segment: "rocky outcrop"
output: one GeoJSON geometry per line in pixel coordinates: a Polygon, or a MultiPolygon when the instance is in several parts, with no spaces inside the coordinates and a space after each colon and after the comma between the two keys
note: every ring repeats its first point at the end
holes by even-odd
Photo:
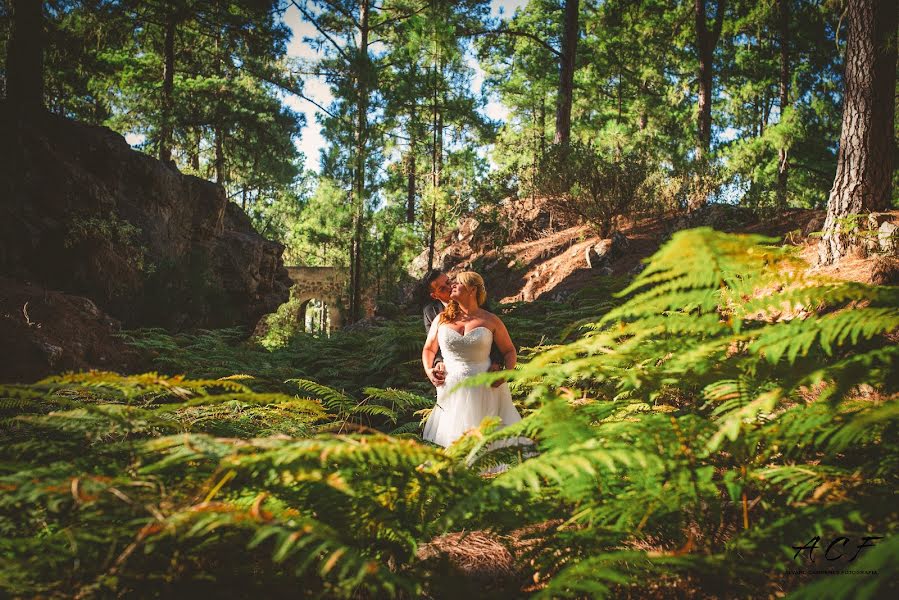
{"type": "Polygon", "coordinates": [[[30,382],[61,371],[94,368],[106,370],[129,371],[138,370],[144,366],[145,356],[113,335],[119,330],[119,322],[102,311],[90,300],[84,297],[46,290],[38,286],[19,282],[0,276],[0,337],[2,341],[4,359],[0,361],[0,382],[30,382]]]}
{"type": "Polygon", "coordinates": [[[241,209],[228,201],[221,186],[181,172],[129,147],[123,137],[109,130],[49,115],[25,123],[13,120],[0,103],[0,136],[5,140],[0,157],[0,273],[20,281],[31,281],[49,289],[85,296],[129,327],[151,325],[175,328],[243,325],[250,328],[262,316],[287,300],[291,283],[281,258],[283,247],[258,235],[241,209]]]}

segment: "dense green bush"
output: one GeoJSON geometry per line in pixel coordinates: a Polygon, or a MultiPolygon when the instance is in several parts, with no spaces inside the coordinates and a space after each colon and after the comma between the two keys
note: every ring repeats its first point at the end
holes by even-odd
{"type": "Polygon", "coordinates": [[[895,493],[899,469],[896,363],[899,289],[823,280],[809,275],[788,249],[759,237],[726,235],[706,229],[675,234],[616,302],[609,303],[606,291],[579,294],[567,304],[514,306],[506,316],[511,332],[533,348],[517,371],[508,374],[526,419],[500,431],[489,421],[445,451],[417,440],[418,417],[427,413],[431,391],[379,389],[418,380],[410,362],[423,334],[417,319],[325,339],[302,336],[277,353],[242,345],[226,331],[171,338],[157,331],[135,337],[173,371],[189,365],[192,378],[103,374],[73,375],[0,388],[0,488],[0,586],[12,595],[75,596],[209,594],[224,598],[258,593],[270,597],[453,597],[443,571],[416,557],[420,546],[445,531],[489,529],[502,533],[538,525],[517,562],[542,598],[640,595],[664,585],[687,595],[762,597],[799,588],[800,597],[882,596],[899,569],[895,493]],[[848,537],[847,556],[864,536],[881,536],[852,563],[824,561],[825,544],[840,536],[848,537]],[[491,442],[521,434],[538,441],[539,455],[525,460],[514,450],[487,451],[491,442]],[[877,571],[877,575],[799,576],[789,570],[827,567],[877,571]],[[813,568],[793,548],[820,536],[813,568]],[[479,470],[502,460],[512,467],[495,478],[478,477],[479,470]],[[576,323],[589,310],[593,319],[564,329],[558,315],[576,323]]]}
{"type": "Polygon", "coordinates": [[[581,219],[593,226],[601,237],[608,237],[613,229],[615,217],[636,215],[654,201],[655,193],[647,184],[653,168],[647,157],[638,151],[634,151],[614,157],[605,156],[589,145],[573,142],[567,145],[554,145],[548,148],[542,158],[535,179],[534,185],[538,193],[547,197],[552,207],[563,215],[581,219]]]}

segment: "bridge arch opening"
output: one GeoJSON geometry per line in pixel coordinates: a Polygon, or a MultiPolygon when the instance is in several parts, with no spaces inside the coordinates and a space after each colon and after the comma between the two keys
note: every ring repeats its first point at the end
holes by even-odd
{"type": "Polygon", "coordinates": [[[345,292],[347,281],[347,269],[335,267],[310,267],[288,266],[287,270],[294,284],[291,293],[294,299],[299,300],[300,306],[297,321],[304,331],[317,335],[329,336],[330,332],[341,327],[343,323],[341,307],[346,306],[345,292]]]}
{"type": "Polygon", "coordinates": [[[301,325],[304,332],[309,333],[315,336],[324,336],[329,337],[332,329],[331,314],[332,309],[324,299],[310,298],[301,303],[298,316],[298,321],[301,325]]]}

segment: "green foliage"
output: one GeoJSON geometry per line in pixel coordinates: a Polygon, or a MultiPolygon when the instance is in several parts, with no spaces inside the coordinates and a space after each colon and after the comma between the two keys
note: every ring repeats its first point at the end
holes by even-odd
{"type": "Polygon", "coordinates": [[[110,252],[114,252],[123,258],[128,264],[145,273],[152,274],[155,269],[154,265],[145,263],[145,256],[147,249],[140,242],[141,230],[130,222],[120,218],[114,213],[104,217],[74,217],[68,224],[66,236],[63,243],[66,248],[73,248],[76,252],[83,246],[98,246],[110,252]]]}
{"type": "MultiPolygon", "coordinates": [[[[526,344],[518,369],[504,375],[522,405],[523,421],[500,430],[491,418],[445,450],[418,441],[419,420],[432,404],[431,390],[410,391],[421,372],[412,366],[423,333],[417,318],[322,339],[302,335],[274,353],[241,342],[237,332],[210,332],[172,337],[157,331],[132,332],[132,341],[156,352],[167,370],[190,366],[191,377],[93,373],[52,378],[32,385],[8,385],[1,388],[0,513],[0,583],[13,594],[175,594],[199,589],[222,596],[247,594],[400,597],[441,596],[441,575],[417,556],[417,548],[444,532],[482,529],[527,539],[515,560],[538,584],[537,597],[613,597],[644,593],[656,582],[711,595],[751,596],[800,587],[785,571],[810,567],[790,548],[813,538],[883,536],[847,568],[877,570],[879,575],[834,575],[798,592],[808,597],[882,596],[896,570],[896,490],[899,461],[896,365],[899,289],[827,280],[807,272],[790,247],[771,246],[769,239],[700,229],[676,234],[611,302],[608,287],[583,291],[562,303],[512,306],[502,314],[515,341],[526,344]],[[519,435],[536,441],[536,454],[505,444],[519,435]],[[478,477],[480,471],[504,464],[508,468],[498,476],[478,477]]],[[[471,383],[490,381],[499,375],[484,374],[471,383]]]]}
{"type": "Polygon", "coordinates": [[[603,238],[611,232],[614,218],[621,216],[635,216],[655,199],[656,193],[648,184],[648,178],[652,168],[644,155],[636,152],[611,158],[605,157],[591,146],[574,142],[566,146],[554,145],[544,154],[534,185],[541,194],[550,198],[551,206],[562,214],[585,220],[593,226],[603,238]]]}

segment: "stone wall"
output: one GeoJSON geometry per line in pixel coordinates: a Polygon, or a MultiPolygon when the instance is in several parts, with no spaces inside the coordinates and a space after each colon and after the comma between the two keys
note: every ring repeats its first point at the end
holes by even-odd
{"type": "Polygon", "coordinates": [[[332,330],[341,327],[342,323],[341,308],[346,306],[345,292],[348,279],[348,271],[342,268],[334,267],[286,267],[289,276],[293,283],[292,293],[294,298],[300,301],[304,307],[307,300],[312,299],[323,300],[328,307],[329,317],[332,330]]]}

